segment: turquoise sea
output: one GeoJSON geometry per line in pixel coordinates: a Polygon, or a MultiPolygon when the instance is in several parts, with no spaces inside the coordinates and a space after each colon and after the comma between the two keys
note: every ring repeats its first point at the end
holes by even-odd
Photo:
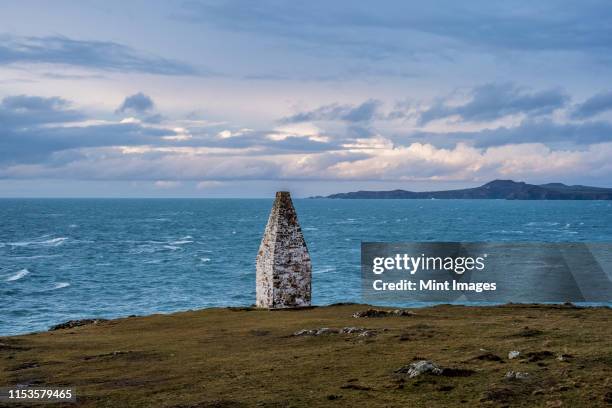
{"type": "MultiPolygon", "coordinates": [[[[1,199],[0,207],[0,335],[46,330],[50,325],[73,319],[91,317],[111,317],[160,313],[214,306],[251,305],[255,296],[255,258],[273,199],[1,199]]],[[[598,201],[416,200],[334,200],[302,199],[294,201],[313,262],[313,302],[320,305],[348,301],[360,302],[360,241],[508,241],[551,242],[612,242],[612,202],[598,201]]]]}

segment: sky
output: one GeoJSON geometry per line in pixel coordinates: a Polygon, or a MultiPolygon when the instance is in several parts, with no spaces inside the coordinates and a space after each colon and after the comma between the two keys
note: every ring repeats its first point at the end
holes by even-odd
{"type": "Polygon", "coordinates": [[[499,178],[534,183],[558,182],[612,187],[612,4],[608,1],[317,1],[22,1],[0,2],[0,197],[271,197],[276,190],[288,190],[298,197],[359,190],[405,189],[418,191],[471,187],[499,178]]]}

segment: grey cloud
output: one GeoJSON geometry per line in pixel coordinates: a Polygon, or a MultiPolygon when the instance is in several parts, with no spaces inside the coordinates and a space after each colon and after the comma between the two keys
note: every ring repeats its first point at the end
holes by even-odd
{"type": "Polygon", "coordinates": [[[6,34],[0,36],[0,64],[29,63],[63,64],[107,71],[146,73],[164,75],[205,75],[209,72],[178,61],[147,54],[118,43],[107,41],[98,41],[76,40],[61,36],[31,37],[20,37],[6,34]]]}
{"type": "Polygon", "coordinates": [[[309,50],[332,49],[350,53],[357,57],[374,58],[392,54],[413,57],[415,52],[441,52],[441,48],[456,49],[458,45],[486,49],[492,52],[503,50],[542,51],[573,51],[598,53],[612,49],[612,16],[610,3],[605,1],[570,2],[540,1],[535,7],[532,1],[525,0],[509,3],[485,1],[460,2],[449,0],[415,3],[398,0],[381,3],[315,0],[308,2],[283,2],[268,0],[255,2],[234,0],[220,2],[186,1],[178,13],[178,17],[190,22],[210,24],[220,29],[247,32],[252,35],[264,35],[289,41],[294,45],[301,43],[310,44],[309,50]],[[429,36],[427,46],[422,44],[423,35],[429,36]],[[439,47],[431,50],[432,42],[439,47]]]}
{"type": "Polygon", "coordinates": [[[22,95],[4,97],[0,103],[0,130],[5,130],[8,128],[14,128],[22,126],[29,126],[41,124],[69,122],[80,120],[86,116],[75,110],[70,109],[67,101],[58,97],[51,97],[47,98],[43,97],[22,95]]]}
{"type": "Polygon", "coordinates": [[[503,128],[492,130],[487,130],[480,132],[475,136],[476,146],[485,147],[508,144],[525,143],[542,143],[546,144],[557,143],[569,143],[577,145],[587,145],[608,142],[612,142],[612,125],[605,122],[600,122],[576,124],[560,124],[548,120],[544,121],[527,121],[519,126],[512,128],[503,128]]]}
{"type": "Polygon", "coordinates": [[[402,144],[416,142],[429,143],[439,147],[450,148],[461,142],[467,143],[479,147],[491,147],[511,144],[538,143],[549,145],[559,144],[564,145],[583,146],[601,143],[612,142],[612,124],[605,122],[593,122],[560,124],[549,120],[527,120],[515,127],[502,127],[494,129],[487,129],[476,132],[450,132],[446,133],[418,132],[408,135],[395,135],[390,138],[395,142],[402,144]]]}
{"type": "Polygon", "coordinates": [[[146,128],[139,124],[121,124],[86,126],[54,127],[37,127],[21,129],[7,129],[0,126],[0,152],[0,163],[17,163],[34,162],[46,160],[53,153],[66,150],[93,147],[115,146],[119,145],[124,146],[159,143],[163,143],[161,137],[175,134],[174,132],[162,129],[146,128]]]}
{"type": "Polygon", "coordinates": [[[283,139],[279,140],[272,140],[270,136],[282,135],[279,131],[271,130],[268,131],[260,130],[256,131],[246,132],[242,135],[228,138],[219,138],[216,133],[195,135],[191,139],[183,141],[172,142],[172,145],[179,146],[221,148],[235,149],[258,148],[250,155],[265,155],[283,153],[308,153],[335,150],[341,148],[342,139],[335,139],[329,142],[312,140],[310,138],[299,135],[292,135],[282,132],[283,139]]]}
{"type": "MultiPolygon", "coordinates": [[[[167,140],[164,136],[176,136],[176,131],[150,127],[135,123],[128,123],[93,125],[79,125],[75,122],[87,119],[86,115],[79,111],[71,108],[67,100],[57,97],[46,98],[35,96],[18,95],[5,97],[0,102],[0,164],[50,163],[59,163],[80,158],[83,154],[78,150],[116,146],[150,145],[156,146],[228,148],[235,149],[256,147],[259,149],[252,155],[321,152],[339,148],[339,141],[329,142],[317,141],[298,135],[293,136],[283,133],[284,140],[272,140],[269,136],[279,132],[273,131],[256,131],[246,132],[240,136],[222,139],[216,136],[216,132],[209,134],[198,134],[196,130],[192,138],[184,140],[167,140]]],[[[154,105],[151,99],[144,94],[140,93],[126,98],[119,111],[142,113],[142,119],[149,122],[161,121],[161,115],[150,112],[154,105]]],[[[167,154],[157,156],[164,158],[167,154]]]]}
{"type": "Polygon", "coordinates": [[[422,125],[434,120],[456,115],[460,116],[463,121],[481,121],[497,119],[509,115],[523,113],[533,116],[537,116],[551,113],[555,110],[564,107],[569,100],[568,96],[559,89],[552,89],[534,92],[530,92],[513,84],[487,84],[474,88],[471,93],[471,100],[460,106],[450,106],[444,101],[438,101],[429,109],[421,113],[419,121],[422,125]]]}
{"type": "Polygon", "coordinates": [[[587,119],[604,112],[612,110],[612,91],[606,91],[593,96],[582,103],[576,106],[571,115],[575,119],[587,119]]]}
{"type": "Polygon", "coordinates": [[[154,107],[154,103],[152,99],[148,96],[140,92],[133,95],[126,97],[120,107],[115,111],[118,113],[132,112],[139,113],[143,113],[152,110],[154,107]]]}
{"type": "Polygon", "coordinates": [[[303,112],[281,119],[281,123],[294,123],[316,121],[342,121],[354,123],[361,122],[367,122],[373,119],[382,103],[378,100],[370,99],[357,106],[351,105],[346,105],[332,104],[323,106],[311,111],[303,112]]]}
{"type": "Polygon", "coordinates": [[[58,97],[46,97],[18,95],[5,97],[0,103],[0,163],[17,163],[41,161],[46,159],[55,152],[80,148],[119,145],[129,145],[162,142],[161,136],[175,135],[174,131],[144,127],[138,124],[113,124],[90,126],[75,125],[88,117],[85,114],[70,107],[70,102],[58,97]]]}

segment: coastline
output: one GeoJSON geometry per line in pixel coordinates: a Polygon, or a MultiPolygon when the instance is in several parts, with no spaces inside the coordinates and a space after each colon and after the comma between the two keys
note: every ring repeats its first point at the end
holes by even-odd
{"type": "Polygon", "coordinates": [[[612,401],[610,371],[612,353],[610,320],[612,309],[605,307],[577,307],[570,305],[437,306],[404,310],[400,315],[392,313],[379,317],[353,317],[354,313],[368,311],[372,306],[356,304],[343,304],[291,310],[270,311],[247,308],[214,308],[170,314],[123,318],[51,331],[0,338],[0,383],[8,385],[55,386],[74,386],[77,391],[77,406],[158,407],[339,406],[472,406],[482,404],[522,406],[607,406],[612,401]],[[443,368],[446,375],[423,374],[411,379],[401,369],[419,360],[427,360],[443,368]],[[509,371],[528,374],[526,378],[505,378],[509,371]],[[508,352],[520,351],[519,358],[509,359],[508,352]]]}

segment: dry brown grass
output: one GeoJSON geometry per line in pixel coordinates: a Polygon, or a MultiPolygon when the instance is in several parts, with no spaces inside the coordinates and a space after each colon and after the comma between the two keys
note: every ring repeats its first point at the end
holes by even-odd
{"type": "Polygon", "coordinates": [[[363,305],[342,305],[290,311],[277,311],[216,309],[121,319],[75,328],[21,336],[0,338],[0,385],[26,384],[76,387],[79,407],[297,407],[336,406],[398,407],[549,406],[582,407],[610,406],[612,382],[612,310],[606,308],[588,309],[542,306],[465,307],[445,306],[414,310],[415,316],[393,316],[377,318],[353,318],[352,313],[368,308],[363,305]],[[395,370],[417,359],[429,359],[444,367],[474,371],[468,376],[422,376],[409,380],[395,374],[395,370]],[[298,330],[326,327],[341,328],[348,326],[386,330],[373,337],[343,334],[295,337],[291,334],[298,330]],[[529,379],[511,381],[503,379],[508,370],[529,372],[529,379]],[[508,360],[509,350],[520,350],[524,358],[508,360]],[[556,360],[558,354],[572,355],[567,362],[556,360]]]}

